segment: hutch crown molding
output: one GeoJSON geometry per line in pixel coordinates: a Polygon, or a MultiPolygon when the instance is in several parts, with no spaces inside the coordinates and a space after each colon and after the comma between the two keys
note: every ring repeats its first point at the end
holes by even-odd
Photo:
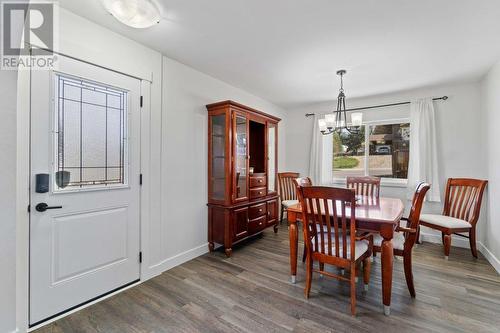
{"type": "Polygon", "coordinates": [[[208,234],[209,250],[214,251],[215,243],[223,245],[227,256],[231,256],[232,250],[232,245],[258,233],[272,225],[277,233],[278,215],[277,170],[278,149],[277,140],[279,118],[267,114],[232,101],[224,101],[218,103],[207,105],[209,117],[208,122],[208,234]]]}

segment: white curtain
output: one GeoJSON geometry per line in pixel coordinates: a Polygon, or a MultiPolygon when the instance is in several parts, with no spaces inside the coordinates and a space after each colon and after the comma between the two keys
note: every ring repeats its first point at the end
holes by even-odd
{"type": "Polygon", "coordinates": [[[410,154],[408,176],[408,198],[412,197],[416,186],[421,180],[430,183],[431,187],[425,198],[429,201],[440,202],[440,187],[438,175],[438,166],[435,121],[435,113],[432,98],[418,99],[410,103],[410,154]]]}
{"type": "Polygon", "coordinates": [[[318,119],[324,117],[324,115],[315,115],[314,118],[311,146],[309,168],[309,176],[313,182],[314,185],[327,185],[331,183],[332,179],[332,170],[333,148],[333,139],[331,135],[323,136],[319,130],[318,119]]]}

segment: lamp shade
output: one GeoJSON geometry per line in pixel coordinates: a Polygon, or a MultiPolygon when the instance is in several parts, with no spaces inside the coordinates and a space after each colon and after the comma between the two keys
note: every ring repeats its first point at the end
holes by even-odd
{"type": "Polygon", "coordinates": [[[362,126],[363,114],[359,112],[357,113],[352,113],[351,116],[351,122],[352,126],[362,126]]]}
{"type": "Polygon", "coordinates": [[[326,121],[325,119],[318,119],[318,123],[319,129],[322,133],[323,132],[327,130],[327,126],[326,121]]]}
{"type": "Polygon", "coordinates": [[[327,128],[333,128],[335,125],[335,115],[333,114],[326,114],[325,117],[326,124],[327,128]]]}
{"type": "Polygon", "coordinates": [[[136,28],[147,28],[159,23],[161,18],[159,8],[150,0],[101,0],[106,10],[111,14],[119,21],[124,24],[136,28]]]}

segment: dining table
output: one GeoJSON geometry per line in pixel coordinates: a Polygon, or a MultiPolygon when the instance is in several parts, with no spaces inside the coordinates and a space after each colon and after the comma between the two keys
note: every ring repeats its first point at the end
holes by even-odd
{"type": "MultiPolygon", "coordinates": [[[[355,218],[356,222],[356,230],[364,232],[377,233],[381,235],[383,239],[381,246],[381,266],[382,296],[384,308],[384,314],[389,315],[390,310],[392,286],[393,264],[393,247],[392,240],[394,235],[394,231],[400,220],[404,211],[404,205],[401,199],[395,198],[382,197],[378,198],[370,196],[356,196],[355,218]]],[[[300,203],[287,207],[287,212],[289,228],[290,264],[291,280],[292,284],[296,282],[297,270],[298,237],[298,229],[297,222],[302,220],[302,209],[300,203]]],[[[346,210],[346,218],[350,218],[350,210],[346,210]]]]}

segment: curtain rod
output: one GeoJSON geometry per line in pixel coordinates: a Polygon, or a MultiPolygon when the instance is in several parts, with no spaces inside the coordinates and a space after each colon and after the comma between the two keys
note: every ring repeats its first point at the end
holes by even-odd
{"type": "MultiPolygon", "coordinates": [[[[345,110],[346,112],[362,110],[377,108],[388,107],[402,105],[410,104],[412,102],[408,101],[406,102],[401,102],[386,104],[370,106],[354,108],[345,110]]],[[[435,101],[440,100],[446,101],[448,98],[448,96],[444,96],[440,97],[434,98],[431,100],[435,101]]],[[[305,116],[308,117],[313,116],[316,114],[314,113],[306,113],[305,116]]]]}

